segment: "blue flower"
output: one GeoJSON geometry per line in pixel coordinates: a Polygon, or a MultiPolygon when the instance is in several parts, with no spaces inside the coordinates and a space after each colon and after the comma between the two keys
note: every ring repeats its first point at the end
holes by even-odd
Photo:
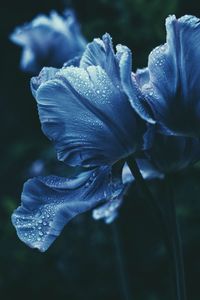
{"type": "Polygon", "coordinates": [[[49,17],[42,15],[37,16],[33,21],[15,29],[15,31],[11,34],[10,39],[15,43],[23,48],[21,63],[21,67],[24,71],[37,74],[41,70],[43,66],[61,67],[65,62],[77,56],[82,55],[86,45],[86,42],[80,31],[77,21],[74,14],[71,10],[68,10],[63,13],[63,17],[59,15],[54,11],[51,12],[49,17]]]}
{"type": "Polygon", "coordinates": [[[200,158],[200,140],[196,138],[177,136],[164,135],[157,133],[154,137],[154,141],[151,148],[145,151],[146,156],[153,165],[161,172],[165,174],[167,173],[176,172],[186,168],[197,162],[200,158]]]}
{"type": "Polygon", "coordinates": [[[32,92],[37,101],[39,114],[43,132],[54,144],[58,155],[58,159],[72,166],[98,166],[103,164],[110,165],[128,156],[136,151],[141,149],[143,142],[143,135],[147,127],[142,120],[131,107],[128,96],[124,90],[123,83],[121,76],[125,69],[124,59],[131,51],[126,47],[118,47],[115,55],[110,37],[107,33],[102,40],[98,39],[88,45],[80,61],[80,67],[71,66],[60,69],[48,68],[44,68],[41,72],[39,76],[32,79],[31,84],[32,92]]]}
{"type": "MultiPolygon", "coordinates": [[[[182,135],[193,137],[199,137],[200,133],[200,70],[199,66],[200,56],[200,20],[193,16],[187,15],[178,19],[174,16],[168,17],[166,21],[167,38],[165,44],[154,49],[149,56],[148,64],[148,68],[138,71],[134,77],[134,81],[140,88],[138,93],[143,97],[144,112],[147,104],[152,111],[151,117],[157,122],[159,130],[165,134],[182,135]]],[[[140,111],[141,116],[144,113],[140,111]]]]}
{"type": "Polygon", "coordinates": [[[44,251],[48,248],[69,221],[78,214],[106,203],[110,203],[116,207],[120,205],[128,183],[122,176],[122,170],[126,157],[142,149],[144,144],[148,144],[146,140],[146,125],[131,106],[123,84],[123,74],[127,66],[126,57],[130,55],[130,50],[123,46],[118,46],[116,55],[114,52],[110,36],[106,33],[102,39],[96,39],[88,45],[80,61],[80,67],[66,66],[59,70],[54,68],[44,68],[38,77],[31,79],[32,92],[37,101],[40,120],[42,125],[42,130],[54,144],[58,155],[58,159],[72,166],[84,167],[87,171],[82,171],[74,178],[61,178],[54,176],[33,178],[26,182],[23,189],[21,206],[13,213],[12,220],[20,239],[31,247],[44,251]]]}

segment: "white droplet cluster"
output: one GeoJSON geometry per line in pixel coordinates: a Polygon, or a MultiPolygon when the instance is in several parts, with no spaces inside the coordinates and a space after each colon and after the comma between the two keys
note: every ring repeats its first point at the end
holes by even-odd
{"type": "Polygon", "coordinates": [[[165,53],[167,48],[167,44],[164,44],[164,45],[156,47],[152,52],[151,51],[150,57],[154,67],[156,66],[157,67],[162,67],[164,64],[166,60],[165,57],[165,53]]]}
{"type": "Polygon", "coordinates": [[[114,92],[114,87],[111,81],[105,72],[101,67],[97,66],[89,66],[86,70],[81,68],[73,67],[69,67],[61,70],[58,76],[65,76],[65,77],[78,93],[94,104],[98,105],[112,105],[112,100],[114,92]]]}
{"type": "Polygon", "coordinates": [[[16,227],[18,234],[19,235],[21,240],[22,240],[30,245],[35,248],[41,248],[40,245],[44,242],[46,237],[50,232],[55,215],[58,208],[56,204],[47,204],[45,205],[40,207],[35,211],[26,215],[26,214],[21,215],[16,212],[13,216],[13,223],[16,227]]]}

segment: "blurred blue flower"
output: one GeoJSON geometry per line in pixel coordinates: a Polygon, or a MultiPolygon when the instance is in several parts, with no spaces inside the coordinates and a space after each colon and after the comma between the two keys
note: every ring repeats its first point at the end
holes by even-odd
{"type": "Polygon", "coordinates": [[[14,32],[10,36],[11,41],[22,47],[23,49],[21,61],[21,67],[24,71],[36,74],[45,66],[61,67],[67,61],[77,56],[82,55],[86,45],[86,42],[80,31],[79,25],[72,10],[66,10],[61,17],[57,12],[53,11],[51,12],[49,17],[42,15],[37,16],[33,21],[20,27],[16,28],[14,32]]]}
{"type": "MultiPolygon", "coordinates": [[[[149,56],[148,68],[139,71],[134,75],[134,80],[140,87],[139,95],[143,96],[144,112],[148,102],[152,111],[152,118],[156,120],[160,131],[165,134],[182,135],[193,137],[199,137],[200,133],[200,69],[198,65],[200,60],[200,20],[193,16],[184,16],[178,19],[173,15],[166,19],[167,40],[165,44],[154,49],[149,56]]],[[[141,116],[144,113],[140,111],[141,116]]]]}
{"type": "Polygon", "coordinates": [[[147,159],[154,165],[156,169],[165,174],[179,171],[188,167],[200,160],[200,140],[197,138],[186,137],[180,136],[171,136],[163,135],[158,133],[154,136],[154,140],[151,148],[145,151],[147,159]]]}
{"type": "MultiPolygon", "coordinates": [[[[117,208],[126,190],[127,180],[122,177],[122,170],[126,157],[142,149],[147,142],[143,139],[147,129],[145,123],[136,113],[131,106],[127,95],[125,91],[122,78],[127,66],[126,60],[127,52],[130,57],[130,50],[123,46],[118,46],[116,55],[114,52],[110,36],[106,33],[102,39],[96,39],[88,45],[80,61],[80,67],[68,66],[59,70],[54,68],[44,68],[38,77],[31,79],[32,92],[37,101],[40,120],[43,131],[54,144],[58,155],[58,159],[69,165],[83,167],[88,170],[79,173],[75,178],[60,178],[56,176],[39,177],[31,179],[25,183],[22,195],[22,205],[13,213],[12,221],[17,231],[19,238],[31,247],[45,251],[60,233],[65,224],[78,214],[104,203],[114,203],[117,208]]],[[[145,139],[149,138],[145,135],[145,139]]]]}

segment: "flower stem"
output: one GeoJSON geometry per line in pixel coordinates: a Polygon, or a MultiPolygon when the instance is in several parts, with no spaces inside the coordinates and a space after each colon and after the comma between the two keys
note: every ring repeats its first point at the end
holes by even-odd
{"type": "Polygon", "coordinates": [[[115,246],[116,258],[117,267],[119,276],[119,280],[121,288],[121,293],[122,297],[120,297],[124,300],[132,300],[130,287],[127,274],[126,265],[125,261],[124,260],[124,255],[123,251],[122,246],[120,235],[118,227],[115,220],[115,222],[112,225],[112,229],[114,245],[115,246]]]}
{"type": "Polygon", "coordinates": [[[159,204],[154,198],[145,181],[143,178],[136,161],[131,155],[127,161],[130,169],[135,179],[138,186],[143,194],[147,204],[151,207],[151,211],[154,210],[154,214],[159,222],[162,226],[162,232],[164,235],[164,240],[170,256],[173,261],[174,271],[174,275],[176,283],[176,300],[186,300],[185,282],[184,278],[183,255],[181,245],[180,235],[178,223],[176,218],[176,214],[174,200],[172,194],[171,182],[167,179],[170,193],[168,196],[168,213],[164,212],[161,208],[159,204]]]}
{"type": "Polygon", "coordinates": [[[169,218],[169,222],[168,226],[171,233],[172,247],[173,253],[174,267],[174,271],[175,275],[174,276],[176,280],[176,294],[177,300],[186,300],[185,278],[184,272],[183,251],[182,252],[181,237],[180,232],[179,225],[177,220],[175,203],[173,195],[173,191],[172,186],[171,179],[169,176],[165,179],[167,180],[169,194],[168,195],[168,204],[169,218]]]}
{"type": "Polygon", "coordinates": [[[151,214],[152,212],[152,218],[156,223],[157,226],[158,224],[161,231],[164,236],[164,240],[166,247],[171,255],[172,255],[171,244],[170,237],[168,231],[167,224],[165,218],[165,216],[159,204],[154,198],[154,197],[148,187],[141,173],[136,161],[133,156],[130,156],[127,161],[129,167],[141,192],[142,193],[145,201],[149,208],[150,212],[151,214]]]}

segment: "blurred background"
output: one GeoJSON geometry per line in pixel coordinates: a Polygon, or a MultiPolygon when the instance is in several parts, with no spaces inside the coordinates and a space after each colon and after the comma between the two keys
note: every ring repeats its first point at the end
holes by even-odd
{"type": "MultiPolygon", "coordinates": [[[[81,24],[83,34],[90,41],[95,37],[100,37],[103,33],[108,32],[112,35],[114,44],[120,43],[125,44],[133,50],[133,69],[146,66],[149,52],[156,46],[165,41],[165,18],[170,14],[175,13],[178,17],[185,14],[193,14],[200,17],[199,3],[195,0],[185,1],[177,0],[82,0],[62,1],[56,0],[24,1],[5,1],[0,11],[0,41],[1,90],[0,97],[1,146],[0,177],[0,295],[2,300],[12,299],[16,297],[22,299],[32,299],[109,300],[124,300],[128,288],[123,285],[123,276],[127,283],[133,300],[173,300],[173,282],[170,270],[170,262],[164,247],[158,226],[153,223],[147,208],[133,186],[121,209],[119,217],[115,225],[106,225],[102,222],[97,222],[92,219],[91,211],[76,218],[67,225],[62,234],[47,252],[42,254],[25,246],[17,237],[10,220],[11,212],[20,204],[20,195],[24,181],[40,169],[42,160],[48,161],[52,160],[51,145],[41,131],[35,103],[29,88],[30,76],[20,71],[19,66],[21,49],[10,42],[8,37],[15,27],[33,19],[38,13],[48,13],[52,8],[60,12],[67,7],[75,9],[78,19],[81,24]]],[[[177,194],[177,210],[182,232],[186,273],[187,294],[189,300],[200,300],[199,282],[200,274],[200,261],[199,257],[200,249],[200,171],[198,166],[193,169],[176,176],[174,184],[177,194]]],[[[151,182],[152,187],[156,186],[157,182],[151,182]]],[[[160,193],[160,202],[164,198],[160,193]]],[[[49,166],[49,173],[53,166],[49,166]]]]}

